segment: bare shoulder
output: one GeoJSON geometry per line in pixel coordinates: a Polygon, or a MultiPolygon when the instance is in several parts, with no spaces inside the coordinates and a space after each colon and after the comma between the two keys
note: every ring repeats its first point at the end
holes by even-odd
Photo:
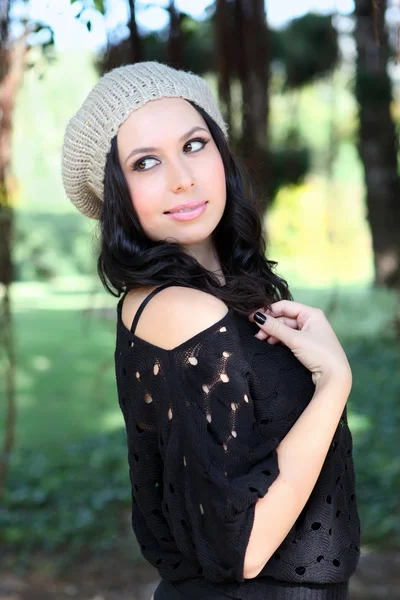
{"type": "Polygon", "coordinates": [[[130,329],[135,315],[139,307],[143,301],[157,286],[143,286],[139,288],[130,290],[127,294],[122,305],[121,317],[125,326],[130,329]]]}
{"type": "MultiPolygon", "coordinates": [[[[148,303],[140,316],[135,332],[137,336],[155,345],[167,350],[172,349],[221,320],[229,310],[224,302],[211,294],[191,288],[178,286],[172,286],[164,289],[156,294],[148,303]]],[[[141,303],[157,286],[136,289],[128,293],[122,307],[122,321],[129,330],[135,315],[141,303]]]]}

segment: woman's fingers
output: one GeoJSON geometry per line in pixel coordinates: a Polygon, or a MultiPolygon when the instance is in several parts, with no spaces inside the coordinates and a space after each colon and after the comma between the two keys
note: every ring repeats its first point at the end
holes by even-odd
{"type": "Polygon", "coordinates": [[[293,329],[289,326],[285,324],[281,318],[276,317],[268,315],[268,317],[264,311],[255,311],[263,317],[263,322],[258,324],[261,330],[269,336],[276,338],[283,343],[291,346],[294,342],[294,336],[300,332],[296,329],[293,329]]]}
{"type": "MultiPolygon", "coordinates": [[[[292,320],[296,322],[296,326],[292,327],[291,321],[281,321],[285,324],[294,329],[299,330],[303,329],[305,325],[313,315],[313,320],[316,313],[322,312],[320,309],[308,306],[297,302],[286,300],[282,300],[271,304],[271,309],[257,309],[262,313],[271,316],[279,322],[272,326],[278,326],[280,322],[278,318],[283,318],[292,320]]],[[[248,317],[250,321],[254,322],[254,314],[258,311],[254,311],[248,317]]]]}
{"type": "MultiPolygon", "coordinates": [[[[280,340],[277,339],[261,329],[260,329],[256,335],[254,336],[263,341],[268,339],[268,343],[273,344],[277,344],[280,340]]],[[[297,329],[297,323],[296,319],[292,319],[287,317],[278,317],[277,319],[293,329],[297,329]]],[[[267,315],[268,311],[264,311],[266,312],[267,315]]]]}
{"type": "MultiPolygon", "coordinates": [[[[275,318],[280,317],[288,317],[297,321],[297,329],[302,329],[305,323],[310,317],[310,315],[319,309],[296,302],[287,300],[282,300],[271,304],[271,312],[269,309],[265,311],[261,308],[261,312],[265,312],[266,315],[270,315],[275,318]]],[[[255,311],[250,314],[249,318],[252,322],[256,311],[255,311]]]]}

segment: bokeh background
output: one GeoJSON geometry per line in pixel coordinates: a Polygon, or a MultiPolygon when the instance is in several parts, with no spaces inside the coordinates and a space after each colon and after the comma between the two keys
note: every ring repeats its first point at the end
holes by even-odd
{"type": "Polygon", "coordinates": [[[231,144],[253,175],[268,234],[268,258],[278,262],[277,272],[289,282],[294,299],[324,309],[348,355],[353,371],[353,387],[348,403],[357,478],[357,495],[362,524],[362,559],[352,582],[352,599],[400,598],[400,295],[400,189],[398,147],[400,73],[399,54],[400,1],[394,0],[167,0],[0,0],[0,358],[0,599],[149,599],[159,577],[142,558],[130,528],[130,493],[125,432],[116,394],[113,358],[117,299],[104,291],[96,275],[97,223],[82,216],[66,198],[61,182],[60,155],[65,125],[101,74],[120,64],[156,59],[203,75],[216,93],[230,127],[231,144]]]}

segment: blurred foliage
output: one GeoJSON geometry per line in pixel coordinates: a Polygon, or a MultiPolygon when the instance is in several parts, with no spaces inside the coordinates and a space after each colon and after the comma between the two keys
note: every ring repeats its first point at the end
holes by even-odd
{"type": "Polygon", "coordinates": [[[311,152],[304,144],[300,143],[297,147],[286,147],[283,145],[274,147],[265,151],[259,149],[258,160],[257,162],[253,155],[245,156],[242,160],[250,175],[253,186],[254,194],[262,206],[267,206],[267,213],[272,209],[276,202],[279,190],[298,185],[303,183],[310,169],[311,161],[311,152]],[[263,167],[269,164],[271,168],[267,170],[263,167]],[[268,190],[268,195],[266,198],[265,191],[266,187],[268,190]]]}
{"type": "Polygon", "coordinates": [[[337,33],[332,24],[332,17],[310,13],[292,20],[284,29],[271,31],[272,60],[279,60],[283,65],[286,75],[286,87],[291,89],[303,86],[333,71],[338,62],[339,56],[337,33]]]}
{"type": "Polygon", "coordinates": [[[303,145],[298,147],[285,147],[272,150],[269,156],[271,167],[271,181],[270,190],[271,188],[275,201],[277,192],[282,186],[283,180],[286,185],[298,185],[303,182],[306,175],[310,171],[311,155],[310,150],[303,145]]]}
{"type": "MultiPolygon", "coordinates": [[[[332,17],[309,13],[291,21],[284,29],[270,30],[271,45],[270,43],[271,61],[278,61],[286,73],[285,87],[296,88],[309,84],[331,72],[338,65],[339,55],[337,33],[332,24],[332,17]]],[[[207,19],[199,21],[182,12],[181,17],[181,27],[183,43],[183,68],[202,75],[206,73],[216,73],[216,62],[214,42],[214,15],[207,19]]],[[[131,50],[129,38],[115,43],[110,43],[104,52],[96,60],[97,70],[102,74],[117,66],[131,62],[131,50]]],[[[141,36],[146,60],[155,60],[168,63],[167,50],[168,25],[165,29],[141,36]]]]}
{"type": "Polygon", "coordinates": [[[395,331],[386,331],[376,338],[361,337],[353,342],[344,345],[353,373],[353,389],[351,393],[350,406],[355,413],[350,420],[353,435],[357,485],[357,498],[360,511],[362,542],[381,548],[400,548],[400,528],[399,509],[400,487],[400,461],[396,459],[399,449],[400,399],[400,343],[392,338],[395,331]]]}
{"type": "Polygon", "coordinates": [[[82,5],[82,9],[81,10],[78,14],[78,18],[80,16],[82,11],[86,8],[90,8],[93,6],[98,11],[102,14],[104,15],[105,11],[105,5],[104,0],[70,0],[72,5],[73,4],[78,1],[82,5]]]}
{"type": "MultiPolygon", "coordinates": [[[[211,20],[197,21],[187,14],[181,13],[181,27],[183,43],[183,68],[201,75],[210,72],[215,72],[215,58],[213,26],[211,20]]],[[[131,43],[129,37],[117,43],[109,43],[104,52],[99,54],[95,61],[96,68],[100,75],[118,66],[131,63],[131,43]]],[[[168,63],[167,43],[168,35],[168,28],[141,36],[145,60],[168,63]]]]}
{"type": "Polygon", "coordinates": [[[216,62],[214,43],[214,30],[209,21],[198,21],[185,14],[182,23],[182,30],[184,42],[183,56],[185,68],[201,75],[214,71],[214,66],[216,62]]]}
{"type": "Polygon", "coordinates": [[[74,560],[85,547],[92,546],[97,551],[109,548],[117,544],[122,532],[127,527],[122,515],[130,508],[130,492],[124,432],[120,430],[109,434],[104,433],[78,442],[65,445],[62,452],[55,457],[50,453],[43,451],[32,452],[26,449],[15,452],[11,462],[8,488],[0,512],[0,541],[3,548],[7,548],[7,553],[3,556],[2,565],[28,563],[36,551],[51,555],[55,552],[68,549],[67,560],[74,560]]]}
{"type": "Polygon", "coordinates": [[[46,280],[62,275],[95,275],[95,248],[88,245],[88,237],[90,233],[88,223],[76,214],[61,215],[39,212],[33,213],[20,213],[18,217],[13,248],[15,271],[14,281],[46,280]]]}

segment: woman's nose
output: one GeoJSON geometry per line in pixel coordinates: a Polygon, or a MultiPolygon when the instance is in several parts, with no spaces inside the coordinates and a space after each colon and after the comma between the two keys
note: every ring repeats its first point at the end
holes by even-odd
{"type": "Polygon", "coordinates": [[[189,189],[195,185],[195,179],[191,171],[188,166],[181,163],[171,166],[170,177],[170,185],[171,189],[175,192],[182,191],[189,189]]]}

